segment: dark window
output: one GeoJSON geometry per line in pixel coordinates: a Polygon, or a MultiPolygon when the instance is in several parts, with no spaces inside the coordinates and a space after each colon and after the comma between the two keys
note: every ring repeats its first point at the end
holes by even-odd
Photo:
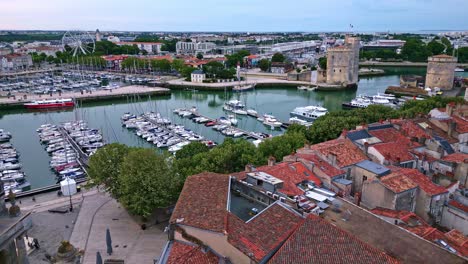
{"type": "Polygon", "coordinates": [[[363,182],[366,181],[367,181],[367,176],[363,176],[363,182]]]}

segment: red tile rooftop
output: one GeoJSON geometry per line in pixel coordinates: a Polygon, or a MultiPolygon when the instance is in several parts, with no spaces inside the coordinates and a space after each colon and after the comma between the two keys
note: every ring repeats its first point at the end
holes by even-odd
{"type": "Polygon", "coordinates": [[[202,252],[200,246],[193,246],[182,242],[174,241],[170,250],[170,254],[167,260],[166,264],[219,264],[219,257],[214,254],[214,253],[210,251],[206,253],[202,252]]]}
{"type": "Polygon", "coordinates": [[[216,232],[223,232],[226,226],[228,190],[229,182],[229,176],[227,175],[205,172],[200,174],[189,176],[186,180],[173,213],[170,220],[171,223],[176,223],[213,231],[216,232]]]}
{"type": "Polygon", "coordinates": [[[294,155],[298,157],[314,163],[314,166],[316,166],[328,176],[332,178],[332,177],[344,174],[346,173],[345,171],[337,168],[333,166],[326,161],[322,159],[318,156],[315,154],[298,153],[294,155]]]}
{"type": "Polygon", "coordinates": [[[468,163],[468,154],[460,153],[452,153],[454,154],[450,154],[443,157],[442,160],[450,162],[461,163],[468,163]]]}
{"type": "Polygon", "coordinates": [[[409,137],[424,138],[428,139],[432,137],[427,133],[426,133],[424,129],[422,129],[419,125],[415,124],[412,120],[406,120],[401,123],[401,130],[409,137]]]}
{"type": "Polygon", "coordinates": [[[314,151],[317,151],[324,156],[328,158],[329,154],[336,155],[337,166],[341,168],[349,166],[360,162],[364,160],[368,159],[359,148],[352,143],[349,139],[338,138],[338,139],[328,141],[310,146],[310,149],[303,148],[297,151],[300,153],[310,153],[314,151]]]}
{"type": "Polygon", "coordinates": [[[301,183],[302,181],[307,180],[314,182],[317,186],[321,186],[321,181],[314,173],[310,171],[300,162],[296,162],[290,163],[286,162],[282,162],[271,166],[262,166],[256,169],[257,171],[261,171],[269,174],[283,181],[284,182],[283,187],[279,190],[283,193],[289,196],[293,196],[300,195],[304,193],[302,190],[297,187],[297,184],[301,183]]]}
{"type": "Polygon", "coordinates": [[[431,196],[443,194],[448,192],[448,191],[445,187],[438,185],[434,183],[425,175],[420,172],[416,169],[412,169],[397,167],[393,167],[394,166],[391,167],[392,171],[397,171],[397,173],[401,173],[407,177],[416,184],[427,194],[431,196]]]}
{"type": "Polygon", "coordinates": [[[266,255],[279,246],[282,242],[286,240],[292,232],[293,232],[304,219],[297,213],[293,212],[277,202],[273,204],[247,222],[245,222],[233,214],[228,213],[228,242],[246,255],[252,254],[252,258],[257,262],[263,259],[266,255]]]}
{"type": "Polygon", "coordinates": [[[467,256],[468,254],[468,240],[467,236],[465,236],[458,230],[454,229],[444,234],[448,241],[449,242],[459,247],[458,251],[464,256],[467,256]]]}
{"type": "Polygon", "coordinates": [[[404,162],[414,160],[414,158],[410,153],[410,149],[403,144],[399,142],[389,142],[387,143],[381,143],[373,145],[371,147],[376,149],[385,159],[386,160],[393,162],[404,162]]]}
{"type": "Polygon", "coordinates": [[[454,115],[452,117],[453,120],[456,124],[455,130],[459,133],[461,134],[468,133],[468,120],[467,120],[464,118],[454,115]]]}
{"type": "Polygon", "coordinates": [[[448,204],[465,212],[466,213],[468,213],[468,206],[465,205],[455,200],[450,200],[448,204]]]}
{"type": "Polygon", "coordinates": [[[401,193],[401,192],[416,188],[418,185],[416,184],[407,177],[405,175],[401,174],[398,172],[393,172],[392,170],[392,173],[388,175],[384,176],[381,177],[380,180],[383,185],[390,190],[395,193],[401,193]]]}
{"type": "Polygon", "coordinates": [[[406,218],[406,217],[411,215],[415,213],[413,213],[408,211],[399,211],[385,208],[379,207],[377,207],[369,211],[372,212],[374,214],[386,217],[398,219],[406,218]]]}
{"type": "Polygon", "coordinates": [[[362,264],[371,263],[399,263],[399,261],[389,256],[383,252],[360,240],[354,236],[317,216],[313,215],[309,215],[272,258],[269,263],[276,264],[280,264],[299,263],[303,264],[314,263],[358,263],[362,264]]]}

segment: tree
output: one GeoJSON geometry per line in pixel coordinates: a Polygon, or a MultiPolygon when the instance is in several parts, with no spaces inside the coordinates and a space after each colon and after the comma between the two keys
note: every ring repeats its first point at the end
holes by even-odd
{"type": "Polygon", "coordinates": [[[184,66],[184,61],[180,59],[174,59],[171,66],[173,67],[171,68],[177,71],[180,72],[185,65],[184,66]]]}
{"type": "Polygon", "coordinates": [[[457,50],[458,60],[461,63],[468,63],[468,47],[462,47],[457,50]]]}
{"type": "Polygon", "coordinates": [[[269,60],[267,59],[261,59],[258,64],[259,68],[263,71],[265,72],[269,71],[270,67],[270,65],[271,65],[269,60]]]}
{"type": "Polygon", "coordinates": [[[283,54],[281,53],[275,53],[272,58],[272,62],[276,62],[281,63],[285,61],[285,58],[283,54]]]}
{"type": "Polygon", "coordinates": [[[191,142],[191,143],[175,153],[177,154],[175,155],[176,159],[181,159],[190,158],[200,153],[205,153],[209,151],[209,148],[204,144],[200,142],[191,142]]]}
{"type": "Polygon", "coordinates": [[[207,76],[211,77],[218,76],[218,78],[220,74],[224,69],[224,64],[220,62],[216,61],[211,61],[204,65],[203,66],[203,70],[207,76]]]}
{"type": "Polygon", "coordinates": [[[301,133],[295,133],[291,132],[283,135],[267,139],[261,143],[258,148],[259,157],[258,158],[261,163],[267,162],[268,157],[273,156],[277,160],[282,160],[284,156],[289,155],[293,152],[297,150],[298,148],[303,147],[306,141],[305,135],[301,133]]]}
{"type": "Polygon", "coordinates": [[[171,69],[171,64],[168,60],[164,59],[160,60],[151,60],[151,65],[152,69],[157,71],[164,72],[169,72],[171,69]]]}
{"type": "Polygon", "coordinates": [[[321,57],[320,59],[319,57],[319,61],[318,63],[321,69],[326,70],[327,68],[327,58],[325,57],[321,57]]]}
{"type": "Polygon", "coordinates": [[[95,154],[90,157],[89,162],[88,174],[91,180],[93,185],[104,185],[109,193],[115,198],[119,197],[120,191],[120,186],[119,177],[121,169],[121,165],[125,156],[130,152],[131,148],[125,145],[116,143],[112,143],[105,146],[99,149],[95,154]]]}
{"type": "Polygon", "coordinates": [[[231,55],[226,55],[228,67],[236,67],[238,63],[239,64],[242,66],[244,65],[244,57],[249,56],[250,54],[250,52],[246,50],[241,50],[231,55]]]}
{"type": "Polygon", "coordinates": [[[203,59],[203,54],[201,53],[199,53],[196,55],[197,59],[201,59],[199,60],[203,59]]]}
{"type": "Polygon", "coordinates": [[[419,39],[411,38],[412,39],[408,39],[402,49],[401,54],[402,58],[409,61],[416,62],[425,62],[430,55],[431,54],[426,45],[419,39]]]}
{"type": "Polygon", "coordinates": [[[438,55],[443,53],[445,49],[445,45],[435,40],[433,40],[427,44],[427,48],[432,55],[438,55]]]}
{"type": "Polygon", "coordinates": [[[161,208],[169,206],[176,201],[183,183],[173,171],[168,161],[169,157],[165,155],[159,155],[154,150],[150,149],[139,148],[128,153],[125,157],[121,165],[121,169],[119,179],[121,194],[119,200],[131,213],[145,217],[150,216],[156,208],[161,208]]]}

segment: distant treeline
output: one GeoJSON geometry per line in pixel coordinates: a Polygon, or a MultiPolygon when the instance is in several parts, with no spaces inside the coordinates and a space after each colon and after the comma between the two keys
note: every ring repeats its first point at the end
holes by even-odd
{"type": "Polygon", "coordinates": [[[60,40],[64,34],[19,34],[9,33],[5,35],[0,35],[0,42],[5,42],[24,41],[43,41],[56,40],[60,40]]]}

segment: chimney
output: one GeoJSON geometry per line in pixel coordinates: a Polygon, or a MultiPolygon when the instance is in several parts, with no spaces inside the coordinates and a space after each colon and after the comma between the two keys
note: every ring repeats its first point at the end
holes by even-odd
{"type": "Polygon", "coordinates": [[[452,137],[453,133],[456,129],[456,123],[452,120],[454,119],[450,119],[448,125],[448,129],[447,133],[449,137],[452,137]]]}
{"type": "Polygon", "coordinates": [[[368,155],[368,152],[369,144],[370,143],[366,142],[364,144],[364,149],[365,155],[368,155]]]}
{"type": "Polygon", "coordinates": [[[337,158],[335,154],[331,153],[329,153],[327,159],[328,157],[329,162],[334,166],[336,166],[336,158],[337,158]]]}
{"type": "Polygon", "coordinates": [[[344,130],[343,128],[342,135],[344,138],[347,138],[347,132],[348,132],[346,128],[344,130]]]}
{"type": "Polygon", "coordinates": [[[245,165],[245,172],[251,172],[255,171],[255,169],[253,165],[252,164],[249,164],[245,165]]]}
{"type": "Polygon", "coordinates": [[[401,158],[400,157],[396,157],[396,164],[394,165],[399,166],[401,162],[401,158]]]}
{"type": "Polygon", "coordinates": [[[448,116],[452,116],[453,112],[453,111],[455,104],[454,102],[451,102],[447,104],[446,107],[446,112],[448,116]]]}
{"type": "Polygon", "coordinates": [[[276,162],[276,161],[275,157],[271,156],[268,158],[268,166],[274,166],[276,162]]]}

